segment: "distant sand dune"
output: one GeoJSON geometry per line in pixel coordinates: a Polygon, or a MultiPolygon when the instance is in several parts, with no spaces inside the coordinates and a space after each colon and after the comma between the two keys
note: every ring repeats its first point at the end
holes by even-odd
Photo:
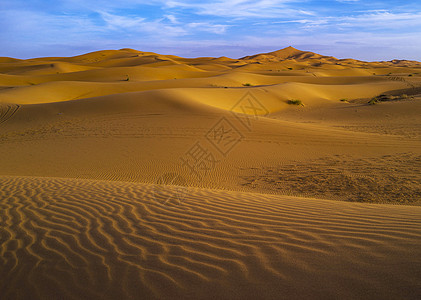
{"type": "Polygon", "coordinates": [[[403,299],[419,299],[421,292],[419,283],[421,260],[421,234],[420,207],[357,204],[309,199],[196,189],[189,189],[183,203],[170,202],[162,206],[156,196],[167,197],[176,191],[174,187],[100,181],[25,177],[1,177],[0,206],[1,238],[0,293],[4,299],[78,299],[82,298],[121,299],[183,298],[196,299],[300,299],[304,298],[403,299]]]}
{"type": "Polygon", "coordinates": [[[279,51],[247,57],[237,60],[224,57],[218,58],[207,57],[190,59],[128,49],[99,51],[74,57],[64,58],[55,57],[20,60],[5,58],[0,58],[0,101],[14,103],[29,104],[66,101],[127,92],[174,88],[244,88],[245,84],[258,87],[268,86],[272,97],[282,98],[291,97],[299,98],[309,103],[327,99],[372,97],[387,91],[405,88],[408,83],[418,78],[420,63],[405,61],[381,62],[365,62],[354,60],[342,60],[288,47],[279,51]],[[396,77],[400,80],[390,80],[396,77]]]}

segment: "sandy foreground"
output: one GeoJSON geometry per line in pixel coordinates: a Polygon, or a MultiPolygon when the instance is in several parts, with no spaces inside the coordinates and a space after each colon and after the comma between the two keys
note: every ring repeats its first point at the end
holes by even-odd
{"type": "Polygon", "coordinates": [[[349,59],[341,60],[290,48],[235,60],[224,57],[191,59],[132,50],[101,51],[70,58],[0,59],[0,299],[420,299],[421,289],[421,63],[411,61],[365,62],[349,59]]]}

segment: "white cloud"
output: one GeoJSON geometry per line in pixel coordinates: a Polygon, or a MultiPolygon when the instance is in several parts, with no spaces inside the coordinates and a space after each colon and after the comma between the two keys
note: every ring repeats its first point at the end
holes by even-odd
{"type": "Polygon", "coordinates": [[[296,16],[306,14],[312,14],[312,12],[301,9],[297,9],[286,5],[287,3],[294,2],[302,2],[304,1],[285,0],[281,1],[277,0],[260,0],[256,1],[244,0],[221,0],[209,2],[175,1],[171,0],[169,1],[165,1],[165,7],[170,8],[177,9],[181,8],[194,10],[198,15],[206,15],[222,17],[231,17],[244,18],[248,17],[259,18],[275,18],[289,16],[296,16]]]}
{"type": "Polygon", "coordinates": [[[98,12],[106,23],[109,29],[123,29],[132,30],[136,32],[141,32],[150,33],[155,35],[168,36],[181,36],[193,34],[199,31],[217,34],[221,34],[225,33],[229,25],[215,24],[208,22],[194,22],[182,23],[173,15],[166,15],[161,18],[149,21],[144,18],[133,16],[122,16],[105,12],[98,12]]]}
{"type": "Polygon", "coordinates": [[[220,25],[216,24],[216,25],[204,22],[195,22],[191,23],[188,23],[187,26],[189,28],[196,29],[200,31],[210,32],[211,33],[218,34],[222,34],[226,32],[226,29],[230,26],[226,25],[220,25]]]}
{"type": "Polygon", "coordinates": [[[350,16],[342,17],[338,19],[338,23],[342,26],[353,27],[366,27],[369,29],[373,29],[373,25],[377,28],[397,28],[410,26],[412,27],[416,27],[421,25],[421,12],[403,13],[396,13],[385,11],[379,12],[362,14],[355,16],[350,16]]]}
{"type": "Polygon", "coordinates": [[[165,19],[166,17],[170,22],[174,24],[178,24],[180,23],[177,18],[173,15],[165,15],[165,19]]]}
{"type": "Polygon", "coordinates": [[[121,16],[101,11],[98,11],[102,18],[107,24],[108,28],[127,28],[140,27],[144,23],[145,19],[140,17],[135,17],[121,16]]]}
{"type": "Polygon", "coordinates": [[[363,13],[354,15],[337,17],[329,16],[323,17],[305,18],[301,19],[301,18],[271,22],[268,24],[282,24],[295,23],[302,29],[313,30],[311,29],[325,30],[329,29],[333,32],[344,30],[352,31],[356,30],[360,31],[371,32],[374,30],[389,30],[406,28],[407,29],[411,28],[416,31],[421,32],[421,12],[405,13],[395,13],[387,11],[373,11],[368,13],[363,13]]]}
{"type": "Polygon", "coordinates": [[[154,35],[158,35],[163,37],[174,36],[182,36],[188,34],[188,33],[183,27],[176,24],[175,20],[168,17],[169,16],[153,20],[147,20],[144,18],[136,16],[123,16],[102,11],[98,12],[101,17],[106,23],[106,28],[117,31],[125,30],[126,34],[137,33],[144,33],[154,35]]]}

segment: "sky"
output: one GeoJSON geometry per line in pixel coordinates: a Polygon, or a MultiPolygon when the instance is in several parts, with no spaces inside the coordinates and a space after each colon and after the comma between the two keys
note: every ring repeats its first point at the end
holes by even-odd
{"type": "Polygon", "coordinates": [[[71,56],[98,50],[129,48],[145,51],[189,57],[210,56],[214,57],[225,56],[233,58],[278,50],[289,46],[339,58],[352,58],[370,61],[398,59],[421,60],[421,0],[398,1],[328,0],[319,1],[307,0],[235,0],[193,1],[175,0],[0,0],[0,56],[27,58],[46,56],[71,56]]]}

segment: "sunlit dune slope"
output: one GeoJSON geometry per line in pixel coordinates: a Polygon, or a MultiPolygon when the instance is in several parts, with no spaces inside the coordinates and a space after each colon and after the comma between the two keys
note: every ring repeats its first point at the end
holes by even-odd
{"type": "MultiPolygon", "coordinates": [[[[210,88],[215,89],[228,88],[243,89],[257,86],[274,92],[275,96],[282,100],[286,97],[296,97],[304,101],[319,93],[320,88],[324,92],[321,98],[334,99],[348,93],[350,99],[362,97],[365,92],[368,98],[383,92],[398,89],[410,88],[412,83],[417,80],[420,66],[415,62],[406,62],[404,67],[398,62],[376,62],[370,63],[353,60],[341,60],[288,47],[278,51],[246,57],[236,60],[224,57],[216,58],[209,57],[188,59],[169,55],[161,55],[149,52],[142,52],[130,49],[100,51],[69,58],[44,58],[21,60],[2,58],[0,62],[0,102],[27,104],[63,101],[127,92],[171,88],[210,88]],[[288,86],[283,87],[285,83],[304,83],[309,85],[288,86]],[[348,85],[353,92],[347,91],[348,85]],[[326,84],[331,86],[325,88],[326,84]]],[[[207,95],[213,91],[206,90],[207,95]]]]}

